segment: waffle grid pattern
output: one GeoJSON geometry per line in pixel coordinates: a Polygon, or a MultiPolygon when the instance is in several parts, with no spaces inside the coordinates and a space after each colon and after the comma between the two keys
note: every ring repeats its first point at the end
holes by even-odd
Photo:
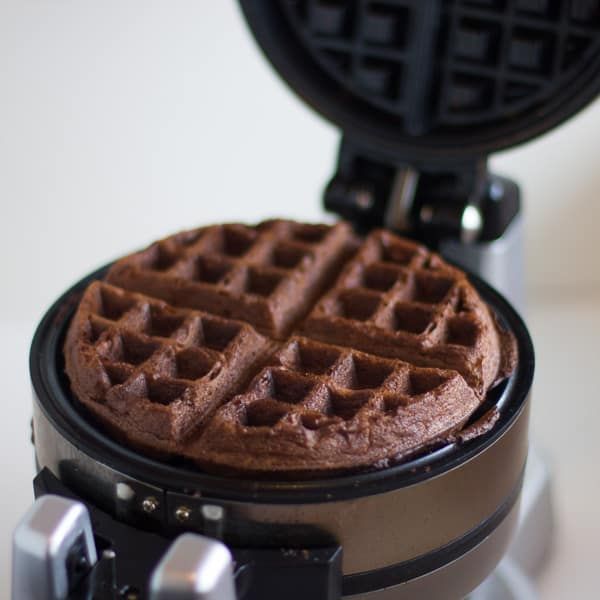
{"type": "Polygon", "coordinates": [[[430,255],[421,247],[384,232],[376,232],[369,235],[358,254],[350,261],[334,287],[316,306],[303,327],[303,332],[317,339],[327,339],[337,344],[350,340],[353,347],[365,351],[411,361],[418,352],[421,361],[432,366],[443,366],[438,361],[451,359],[450,365],[473,383],[471,358],[481,344],[484,333],[480,314],[474,313],[465,283],[464,275],[430,255]]]}
{"type": "Polygon", "coordinates": [[[456,2],[449,14],[448,31],[448,48],[452,49],[442,64],[441,89],[451,90],[449,94],[442,94],[438,117],[445,123],[455,124],[470,123],[488,118],[490,111],[520,110],[532,105],[541,95],[549,96],[548,81],[554,81],[553,90],[557,91],[567,83],[560,75],[567,72],[573,63],[580,60],[583,55],[597,52],[600,41],[600,3],[593,0],[558,1],[554,0],[463,0],[456,2]]]}
{"type": "Polygon", "coordinates": [[[235,224],[201,229],[183,233],[155,244],[145,251],[117,263],[108,275],[108,280],[118,285],[165,300],[177,306],[204,310],[227,317],[243,319],[272,336],[279,337],[302,309],[298,297],[311,297],[332,264],[336,262],[350,235],[349,227],[342,224],[333,227],[277,221],[263,223],[255,228],[235,224]]]}
{"type": "Polygon", "coordinates": [[[160,415],[159,430],[166,422],[172,436],[178,438],[190,429],[200,424],[233,388],[239,375],[236,370],[243,372],[255,361],[255,353],[266,342],[250,326],[194,311],[175,309],[162,302],[124,291],[102,282],[95,282],[86,292],[83,303],[87,320],[83,320],[85,333],[82,337],[100,361],[103,392],[107,405],[122,413],[143,408],[156,418],[160,415]]]}
{"type": "Polygon", "coordinates": [[[430,2],[415,0],[280,0],[284,14],[313,57],[327,73],[360,98],[404,120],[405,126],[415,133],[426,131],[434,126],[458,125],[487,121],[533,107],[538,101],[550,98],[572,81],[571,67],[598,53],[600,42],[600,2],[592,0],[449,0],[430,2]],[[431,23],[439,20],[442,27],[431,29],[431,23]],[[429,73],[423,73],[424,65],[431,65],[429,73]],[[437,12],[441,13],[436,20],[431,17],[437,12]],[[432,100],[427,108],[425,98],[432,100]]]}
{"type": "Polygon", "coordinates": [[[435,391],[455,377],[457,373],[415,367],[396,360],[388,360],[347,349],[319,343],[300,337],[291,339],[276,355],[273,366],[266,367],[254,380],[245,394],[246,411],[239,423],[248,427],[273,427],[282,419],[292,423],[296,422],[306,429],[315,430],[353,419],[359,412],[392,415],[397,414],[399,408],[419,401],[426,394],[435,391]]]}

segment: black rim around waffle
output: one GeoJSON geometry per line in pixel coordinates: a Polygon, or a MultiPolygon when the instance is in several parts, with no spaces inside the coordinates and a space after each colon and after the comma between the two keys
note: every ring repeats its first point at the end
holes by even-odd
{"type": "Polygon", "coordinates": [[[600,91],[600,0],[363,0],[240,0],[246,18],[265,54],[286,81],[307,102],[342,129],[346,136],[401,161],[450,161],[486,154],[530,139],[557,125],[591,101],[600,91]]]}
{"type": "Polygon", "coordinates": [[[74,402],[64,370],[63,345],[68,325],[83,291],[91,281],[102,278],[108,267],[104,267],[81,280],[56,301],[46,314],[38,327],[31,346],[30,369],[34,390],[45,415],[62,436],[90,457],[141,481],[167,489],[181,489],[196,487],[203,490],[203,495],[233,500],[247,500],[250,496],[254,502],[276,503],[325,502],[358,497],[404,487],[438,475],[460,465],[478,454],[500,437],[510,427],[523,408],[531,386],[534,368],[534,351],[528,331],[520,317],[503,297],[477,277],[470,276],[477,290],[515,335],[518,343],[519,359],[517,368],[510,378],[490,392],[482,410],[496,404],[500,409],[501,416],[497,424],[489,433],[463,444],[449,444],[415,459],[386,469],[326,479],[303,481],[260,481],[212,476],[178,463],[152,459],[119,444],[101,431],[74,402]]]}

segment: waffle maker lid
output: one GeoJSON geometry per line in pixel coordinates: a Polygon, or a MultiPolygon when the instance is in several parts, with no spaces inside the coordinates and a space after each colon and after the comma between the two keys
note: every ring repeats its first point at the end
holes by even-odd
{"type": "Polygon", "coordinates": [[[600,0],[352,0],[240,0],[243,12],[258,43],[279,74],[314,109],[341,129],[344,135],[371,152],[397,163],[430,164],[468,161],[529,140],[558,125],[594,99],[600,91],[600,0]]]}

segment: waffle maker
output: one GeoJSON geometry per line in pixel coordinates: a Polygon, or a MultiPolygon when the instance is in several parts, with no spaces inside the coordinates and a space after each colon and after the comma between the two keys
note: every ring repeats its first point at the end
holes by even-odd
{"type": "Polygon", "coordinates": [[[483,280],[501,289],[516,307],[522,305],[520,199],[517,183],[488,173],[486,158],[492,152],[526,141],[559,124],[595,98],[600,90],[600,0],[352,0],[240,0],[241,8],[260,46],[279,73],[304,100],[343,131],[337,168],[324,193],[325,208],[352,222],[359,231],[384,226],[424,242],[471,271],[474,285],[517,339],[520,359],[514,375],[490,393],[484,408],[497,405],[501,417],[491,432],[462,444],[448,444],[411,461],[380,471],[316,481],[254,481],[206,475],[181,462],[160,462],[120,446],[96,429],[72,400],[63,367],[62,347],[65,333],[83,288],[106,269],[91,274],[61,296],[40,323],[32,344],[30,362],[34,394],[33,436],[38,474],[33,481],[37,499],[15,532],[13,548],[13,599],[264,600],[334,600],[342,597],[360,600],[437,599],[527,597],[492,581],[506,574],[502,567],[488,578],[505,553],[517,526],[528,448],[529,395],[533,376],[533,351],[528,332],[513,306],[483,280]]]}

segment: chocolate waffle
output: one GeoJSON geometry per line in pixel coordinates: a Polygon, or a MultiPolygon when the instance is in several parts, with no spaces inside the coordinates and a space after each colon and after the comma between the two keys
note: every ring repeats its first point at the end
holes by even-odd
{"type": "Polygon", "coordinates": [[[344,222],[333,226],[271,221],[252,227],[236,224],[212,226],[178,234],[114,263],[104,282],[93,282],[85,292],[69,330],[65,346],[66,368],[75,396],[115,434],[133,446],[154,453],[183,456],[214,473],[287,477],[314,477],[370,468],[381,468],[457,436],[492,386],[511,372],[516,360],[513,337],[502,329],[463,273],[423,247],[385,231],[376,231],[359,240],[344,222]]]}

